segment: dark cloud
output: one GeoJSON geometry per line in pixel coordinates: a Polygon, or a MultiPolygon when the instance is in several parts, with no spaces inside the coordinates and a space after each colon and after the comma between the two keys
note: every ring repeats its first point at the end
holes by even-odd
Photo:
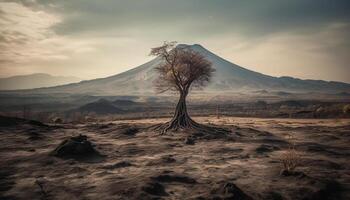
{"type": "Polygon", "coordinates": [[[234,1],[230,0],[220,0],[216,1],[208,0],[179,0],[175,1],[165,0],[130,0],[126,1],[122,0],[96,1],[92,0],[56,1],[48,1],[40,0],[39,3],[54,11],[64,13],[65,21],[54,28],[60,34],[77,34],[87,32],[91,33],[96,32],[116,32],[122,34],[127,34],[131,32],[137,32],[140,34],[147,34],[156,28],[173,30],[183,34],[192,34],[211,35],[220,34],[226,32],[238,33],[246,35],[257,36],[291,29],[316,28],[330,23],[339,22],[347,23],[350,22],[350,1],[346,0],[271,0],[238,0],[234,1]]]}
{"type": "MultiPolygon", "coordinates": [[[[137,58],[139,64],[145,61],[147,52],[152,46],[159,44],[165,40],[176,40],[182,42],[199,43],[233,61],[239,60],[238,64],[256,66],[250,69],[273,75],[287,75],[305,78],[319,78],[350,81],[349,77],[343,77],[349,70],[348,64],[350,60],[347,55],[350,50],[350,37],[348,36],[350,24],[350,0],[344,0],[166,0],[48,0],[18,0],[16,2],[33,11],[30,15],[37,15],[41,12],[58,20],[37,20],[40,16],[30,21],[30,16],[22,21],[27,23],[25,29],[17,27],[13,30],[26,32],[27,38],[17,34],[7,34],[6,30],[0,28],[0,45],[7,45],[13,53],[13,57],[25,52],[25,60],[35,66],[41,65],[41,69],[47,69],[48,64],[57,68],[75,66],[77,73],[86,72],[87,76],[95,78],[102,75],[96,73],[96,65],[104,65],[103,75],[115,73],[115,65],[128,67],[119,67],[119,72],[135,66],[137,58]],[[312,75],[320,68],[325,69],[319,77],[312,75]],[[35,30],[31,27],[44,22],[43,27],[39,27],[35,30]],[[25,49],[21,44],[27,43],[28,37],[31,42],[25,49]],[[44,60],[41,64],[33,59],[44,60]],[[303,70],[294,70],[298,67],[303,70]]],[[[17,18],[9,18],[0,6],[0,18],[4,23],[17,18]]],[[[9,53],[3,53],[3,57],[9,58],[9,53]]]]}

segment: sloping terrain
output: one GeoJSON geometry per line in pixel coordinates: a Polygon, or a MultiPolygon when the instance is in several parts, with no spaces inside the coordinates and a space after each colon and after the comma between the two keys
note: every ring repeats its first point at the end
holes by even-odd
{"type": "Polygon", "coordinates": [[[0,90],[9,90],[28,89],[45,87],[49,87],[61,85],[72,83],[76,83],[82,80],[76,77],[54,76],[47,74],[41,73],[37,73],[35,74],[26,75],[7,77],[9,78],[0,78],[0,90]]]}
{"type": "Polygon", "coordinates": [[[101,199],[219,199],[273,199],[344,200],[350,198],[350,169],[348,163],[350,154],[349,143],[349,120],[314,120],[235,118],[227,118],[217,119],[202,117],[195,120],[205,123],[215,123],[232,129],[232,134],[226,138],[206,139],[197,134],[192,145],[183,142],[191,133],[184,132],[162,135],[141,128],[168,119],[155,119],[132,121],[107,121],[103,124],[82,124],[76,125],[68,124],[49,129],[39,126],[25,124],[0,129],[0,199],[101,199]],[[50,155],[53,150],[66,139],[80,134],[86,135],[88,139],[102,156],[98,157],[72,158],[62,158],[50,155]],[[280,162],[281,156],[288,149],[291,142],[288,138],[291,133],[296,149],[301,156],[301,161],[296,169],[298,174],[291,176],[280,175],[282,167],[280,162]]]}
{"type": "MultiPolygon", "coordinates": [[[[260,90],[298,92],[320,92],[327,93],[350,92],[350,84],[338,82],[329,82],[318,80],[303,80],[290,77],[274,77],[255,72],[244,68],[230,62],[220,57],[209,51],[200,45],[187,45],[181,44],[182,47],[187,47],[199,52],[212,62],[213,67],[217,70],[210,84],[204,90],[204,92],[211,93],[239,92],[241,91],[246,92],[260,90]]],[[[140,66],[120,74],[104,78],[86,81],[62,86],[26,91],[32,93],[66,93],[81,94],[108,95],[154,95],[153,82],[157,75],[154,68],[162,62],[160,58],[156,58],[140,66]]]]}
{"type": "Polygon", "coordinates": [[[70,111],[73,112],[89,113],[104,114],[112,114],[121,113],[125,112],[121,109],[117,107],[111,102],[107,100],[103,99],[98,100],[98,101],[86,104],[76,109],[70,111]]]}

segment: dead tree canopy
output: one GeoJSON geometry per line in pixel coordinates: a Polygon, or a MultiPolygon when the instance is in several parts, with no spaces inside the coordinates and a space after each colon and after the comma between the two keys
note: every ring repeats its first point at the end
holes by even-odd
{"type": "Polygon", "coordinates": [[[212,75],[215,70],[211,66],[213,65],[199,53],[189,48],[183,47],[174,47],[176,43],[172,42],[170,43],[164,43],[164,45],[152,49],[151,54],[162,57],[164,62],[157,67],[156,69],[159,75],[158,79],[155,82],[156,89],[160,92],[173,91],[179,92],[180,95],[187,95],[190,89],[195,87],[200,88],[204,86],[209,82],[212,75]]]}
{"type": "Polygon", "coordinates": [[[155,68],[159,75],[155,82],[155,86],[158,92],[162,93],[168,91],[176,91],[179,95],[179,100],[172,120],[160,126],[162,133],[172,130],[184,129],[209,130],[215,131],[215,130],[203,125],[201,125],[192,120],[187,111],[186,98],[192,88],[203,88],[210,80],[215,70],[212,67],[212,63],[199,53],[187,47],[175,46],[177,42],[165,42],[162,46],[151,49],[151,55],[162,57],[163,62],[155,68]]]}

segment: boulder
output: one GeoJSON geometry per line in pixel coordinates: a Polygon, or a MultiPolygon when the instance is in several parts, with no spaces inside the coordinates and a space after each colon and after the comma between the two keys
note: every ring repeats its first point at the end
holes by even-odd
{"type": "Polygon", "coordinates": [[[83,135],[79,135],[79,136],[69,138],[60,143],[57,148],[55,148],[51,154],[51,155],[59,157],[75,157],[84,156],[95,155],[99,153],[94,149],[94,148],[91,142],[87,140],[87,136],[83,135]]]}

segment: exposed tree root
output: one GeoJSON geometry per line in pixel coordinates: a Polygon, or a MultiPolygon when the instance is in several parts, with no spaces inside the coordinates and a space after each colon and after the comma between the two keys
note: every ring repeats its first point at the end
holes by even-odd
{"type": "Polygon", "coordinates": [[[225,135],[231,132],[231,131],[223,128],[212,126],[211,126],[200,124],[191,119],[187,111],[186,100],[187,93],[180,95],[179,101],[176,107],[174,115],[171,121],[168,122],[163,124],[152,126],[153,129],[161,132],[161,134],[164,134],[169,131],[188,130],[194,132],[199,132],[204,134],[217,135],[225,135]]]}
{"type": "Polygon", "coordinates": [[[200,124],[191,119],[187,111],[187,108],[185,99],[184,95],[181,95],[181,96],[178,103],[173,117],[172,120],[166,123],[157,125],[150,127],[154,130],[160,131],[162,135],[169,131],[187,130],[193,132],[199,132],[204,134],[213,135],[225,135],[231,132],[231,131],[226,129],[214,126],[211,126],[200,124]]]}
{"type": "Polygon", "coordinates": [[[159,131],[162,135],[169,131],[173,131],[186,130],[193,132],[199,132],[204,134],[221,135],[225,135],[230,133],[231,131],[227,129],[214,126],[211,126],[200,124],[196,122],[189,117],[185,118],[187,119],[183,119],[179,120],[178,118],[174,118],[170,121],[163,124],[158,124],[151,127],[150,128],[154,130],[159,131]]]}

